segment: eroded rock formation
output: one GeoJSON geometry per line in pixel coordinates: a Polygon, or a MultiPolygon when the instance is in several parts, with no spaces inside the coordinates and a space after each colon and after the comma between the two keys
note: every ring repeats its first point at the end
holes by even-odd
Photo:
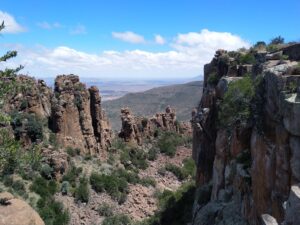
{"type": "Polygon", "coordinates": [[[22,143],[26,146],[34,142],[41,141],[41,136],[45,136],[49,137],[49,133],[54,132],[58,143],[63,147],[70,147],[80,149],[82,154],[99,155],[105,155],[106,150],[110,145],[113,134],[108,120],[101,106],[101,99],[98,88],[94,86],[87,88],[84,84],[79,81],[79,77],[74,75],[61,75],[56,78],[54,90],[50,88],[41,80],[36,80],[27,76],[17,76],[18,89],[15,95],[10,98],[9,102],[6,106],[6,111],[14,113],[13,127],[22,143]],[[37,137],[30,136],[28,130],[33,127],[35,133],[39,132],[37,124],[39,122],[45,128],[42,134],[37,137]]]}
{"type": "Polygon", "coordinates": [[[164,113],[158,113],[150,118],[142,117],[135,117],[129,108],[125,108],[121,109],[121,113],[122,127],[120,132],[119,137],[123,138],[126,142],[130,142],[140,144],[142,144],[144,138],[150,139],[156,137],[158,130],[169,131],[187,135],[191,135],[191,127],[189,123],[181,122],[176,121],[176,115],[175,110],[168,106],[164,113]]]}
{"type": "MultiPolygon", "coordinates": [[[[193,112],[192,120],[193,130],[193,157],[197,165],[197,175],[198,193],[208,189],[210,197],[205,203],[200,199],[196,199],[194,213],[193,224],[278,224],[282,223],[289,224],[299,224],[299,213],[300,151],[300,83],[299,62],[294,61],[300,58],[299,43],[282,48],[278,51],[270,53],[252,50],[246,53],[236,52],[217,51],[212,61],[204,67],[204,87],[202,99],[197,110],[193,112]],[[242,79],[246,75],[250,76],[255,85],[255,92],[250,105],[251,114],[245,124],[238,120],[224,127],[219,124],[227,118],[220,118],[220,111],[222,104],[226,104],[224,98],[230,84],[242,79]],[[246,54],[254,58],[249,64],[242,63],[240,59],[246,54]]],[[[232,115],[233,118],[238,115],[232,115]]]]}
{"type": "Polygon", "coordinates": [[[74,75],[61,75],[56,78],[55,82],[54,97],[52,101],[52,112],[51,121],[53,130],[57,135],[58,141],[64,145],[69,147],[78,148],[85,154],[89,154],[93,155],[100,154],[102,149],[107,148],[110,144],[112,133],[107,119],[101,108],[101,99],[97,87],[92,87],[88,90],[83,83],[79,82],[79,77],[74,75]]]}

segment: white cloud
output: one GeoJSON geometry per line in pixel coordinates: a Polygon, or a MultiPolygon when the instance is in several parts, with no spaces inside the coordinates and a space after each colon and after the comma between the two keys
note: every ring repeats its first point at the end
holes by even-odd
{"type": "Polygon", "coordinates": [[[155,43],[160,44],[158,45],[162,45],[166,43],[165,39],[160,35],[155,35],[155,43]]]}
{"type": "Polygon", "coordinates": [[[65,74],[72,73],[77,74],[83,77],[92,77],[118,79],[155,79],[182,78],[193,77],[202,73],[204,64],[210,62],[216,50],[221,48],[229,50],[234,50],[243,47],[249,47],[249,43],[245,41],[238,36],[230,33],[223,33],[204,30],[197,32],[193,32],[185,34],[179,34],[175,37],[170,50],[162,52],[153,52],[140,50],[124,51],[105,51],[98,54],[93,54],[80,51],[65,46],[61,46],[53,49],[48,49],[40,46],[35,49],[30,49],[16,46],[19,52],[19,56],[15,59],[14,64],[17,65],[21,64],[25,65],[25,71],[34,76],[54,76],[58,74],[65,74]]]}
{"type": "Polygon", "coordinates": [[[113,39],[114,38],[121,40],[125,42],[133,43],[135,44],[146,43],[146,42],[143,36],[140,35],[132,32],[131,31],[128,31],[124,32],[112,32],[113,39]]]}
{"type": "Polygon", "coordinates": [[[78,35],[85,34],[87,33],[86,28],[84,25],[78,24],[78,25],[70,30],[70,34],[74,35],[78,35]]]}
{"type": "Polygon", "coordinates": [[[37,25],[38,26],[43,29],[49,29],[47,30],[58,28],[62,28],[63,26],[63,25],[57,22],[53,23],[49,23],[45,21],[43,22],[38,22],[37,25]]]}
{"type": "Polygon", "coordinates": [[[26,29],[16,22],[15,18],[13,16],[6,12],[4,12],[0,10],[0,22],[4,21],[5,27],[5,29],[0,32],[7,33],[16,33],[25,32],[26,30],[26,29]]]}

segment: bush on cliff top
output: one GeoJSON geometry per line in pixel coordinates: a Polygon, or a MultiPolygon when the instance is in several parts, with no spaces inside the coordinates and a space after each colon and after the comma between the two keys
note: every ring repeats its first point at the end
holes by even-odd
{"type": "Polygon", "coordinates": [[[243,125],[246,124],[251,115],[250,103],[254,96],[255,92],[254,85],[252,80],[250,76],[246,76],[234,82],[233,82],[228,85],[228,91],[225,93],[224,98],[220,106],[218,117],[219,123],[221,127],[229,127],[233,126],[237,122],[243,125]]]}

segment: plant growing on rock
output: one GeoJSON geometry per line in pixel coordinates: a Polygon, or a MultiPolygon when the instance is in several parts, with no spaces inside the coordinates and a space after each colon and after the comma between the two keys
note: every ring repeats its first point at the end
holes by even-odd
{"type": "Polygon", "coordinates": [[[220,126],[226,128],[232,127],[234,124],[238,122],[243,125],[247,125],[246,124],[251,115],[251,111],[250,104],[255,94],[253,82],[250,76],[246,76],[234,82],[229,83],[227,92],[225,94],[222,102],[221,103],[218,118],[220,126]]]}
{"type": "Polygon", "coordinates": [[[112,217],[114,213],[113,212],[113,207],[107,203],[106,204],[105,202],[101,204],[97,209],[98,214],[101,216],[108,217],[112,217]]]}
{"type": "Polygon", "coordinates": [[[90,194],[89,190],[88,181],[86,178],[82,177],[81,179],[80,177],[80,181],[78,186],[76,187],[75,192],[75,197],[76,201],[85,202],[86,204],[89,200],[89,196],[90,194]]]}

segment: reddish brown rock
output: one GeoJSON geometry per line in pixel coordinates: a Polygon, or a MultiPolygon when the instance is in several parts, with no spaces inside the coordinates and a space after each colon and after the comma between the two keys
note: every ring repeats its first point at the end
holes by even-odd
{"type": "Polygon", "coordinates": [[[118,136],[122,138],[127,142],[142,144],[144,138],[150,139],[157,136],[157,130],[170,131],[185,135],[191,135],[191,127],[189,123],[179,122],[176,119],[176,115],[175,110],[168,106],[164,113],[158,113],[153,116],[148,118],[144,117],[135,117],[132,113],[130,109],[126,108],[121,109],[121,113],[122,127],[120,132],[118,136]]]}
{"type": "Polygon", "coordinates": [[[53,129],[57,136],[59,143],[66,147],[79,148],[83,154],[98,155],[104,154],[104,152],[109,145],[112,137],[112,133],[108,121],[101,108],[101,99],[99,95],[99,91],[95,87],[91,87],[88,91],[85,86],[85,85],[79,82],[79,77],[74,75],[61,75],[56,78],[54,91],[55,97],[52,102],[52,115],[51,117],[53,129]]]}
{"type": "Polygon", "coordinates": [[[300,76],[292,72],[299,62],[291,61],[299,55],[299,44],[291,46],[282,46],[281,51],[285,54],[291,56],[289,60],[282,60],[277,58],[283,53],[275,53],[271,55],[267,53],[259,53],[252,49],[245,53],[235,52],[217,51],[212,61],[204,67],[204,84],[203,95],[197,110],[192,112],[193,140],[193,157],[197,166],[197,172],[196,181],[200,189],[204,186],[212,184],[212,194],[209,202],[206,206],[196,204],[196,207],[204,207],[195,215],[195,221],[200,221],[213,211],[217,215],[223,215],[221,224],[245,224],[258,225],[262,223],[262,215],[264,215],[264,222],[276,221],[280,224],[286,222],[297,221],[292,215],[297,208],[298,199],[294,194],[295,186],[291,190],[291,185],[298,185],[300,178],[300,131],[299,127],[300,103],[300,76]],[[228,89],[229,82],[234,82],[247,73],[251,73],[253,78],[261,73],[261,83],[256,84],[255,97],[251,103],[252,115],[246,123],[242,125],[238,121],[225,127],[221,127],[215,122],[223,119],[218,117],[218,113],[223,102],[224,95],[228,89]],[[256,59],[256,65],[242,65],[236,56],[240,56],[246,54],[252,54],[256,59]],[[285,212],[284,204],[291,195],[293,206],[285,212]],[[235,214],[227,214],[229,210],[235,214]],[[237,218],[241,219],[241,223],[237,222],[237,218]],[[215,82],[216,77],[220,82],[215,82]]]}

